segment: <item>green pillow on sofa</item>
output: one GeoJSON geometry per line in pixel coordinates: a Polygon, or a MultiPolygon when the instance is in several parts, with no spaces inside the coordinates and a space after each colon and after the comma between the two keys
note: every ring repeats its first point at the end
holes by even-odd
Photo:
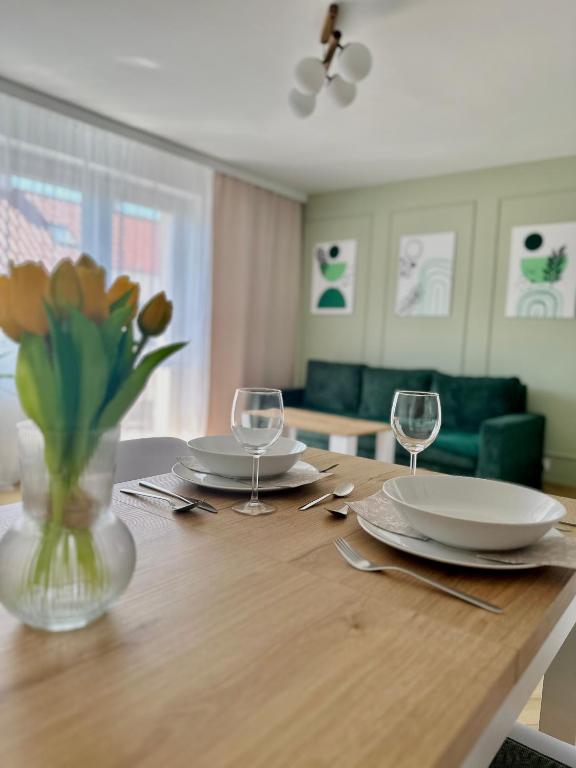
{"type": "Polygon", "coordinates": [[[436,372],[432,379],[431,390],[439,394],[442,408],[442,428],[455,431],[478,432],[481,424],[485,420],[507,414],[524,412],[526,405],[526,388],[517,377],[505,378],[453,376],[436,372]]]}
{"type": "Polygon", "coordinates": [[[360,404],[358,416],[362,418],[389,422],[391,408],[395,392],[398,390],[429,391],[433,373],[431,370],[409,369],[377,368],[366,367],[363,372],[360,404]]]}

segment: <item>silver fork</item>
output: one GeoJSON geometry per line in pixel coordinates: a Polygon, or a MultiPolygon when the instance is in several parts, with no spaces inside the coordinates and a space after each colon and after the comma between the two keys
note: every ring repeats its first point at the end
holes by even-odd
{"type": "Polygon", "coordinates": [[[334,543],[342,557],[353,567],[359,570],[369,572],[375,571],[391,572],[395,572],[410,576],[430,586],[478,607],[496,613],[502,613],[503,609],[491,603],[456,589],[447,586],[441,583],[405,568],[395,566],[379,565],[369,560],[361,555],[352,548],[345,539],[337,538],[334,543]]]}

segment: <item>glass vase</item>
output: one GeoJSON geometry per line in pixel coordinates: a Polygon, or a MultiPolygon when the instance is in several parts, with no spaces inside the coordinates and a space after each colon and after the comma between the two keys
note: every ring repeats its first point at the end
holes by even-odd
{"type": "Polygon", "coordinates": [[[18,424],[18,433],[23,503],[22,512],[0,542],[0,601],[10,612],[27,625],[51,631],[63,631],[81,628],[100,617],[117,597],[127,588],[134,570],[136,558],[134,540],[129,530],[111,509],[118,429],[101,433],[74,431],[44,434],[31,421],[18,424]],[[57,455],[67,457],[54,463],[46,446],[62,445],[64,440],[72,448],[57,455]]]}

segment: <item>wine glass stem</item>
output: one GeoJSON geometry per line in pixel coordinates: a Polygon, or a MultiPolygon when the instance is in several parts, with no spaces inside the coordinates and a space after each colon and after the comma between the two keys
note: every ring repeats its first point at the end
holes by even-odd
{"type": "Polygon", "coordinates": [[[411,475],[414,476],[416,475],[417,455],[415,452],[410,452],[410,465],[411,475]]]}
{"type": "Polygon", "coordinates": [[[260,457],[259,455],[253,455],[252,478],[252,488],[250,504],[257,504],[259,500],[258,497],[259,466],[260,457]]]}

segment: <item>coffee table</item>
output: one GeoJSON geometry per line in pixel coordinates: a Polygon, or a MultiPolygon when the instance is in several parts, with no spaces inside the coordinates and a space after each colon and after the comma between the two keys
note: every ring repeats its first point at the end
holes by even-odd
{"type": "Polygon", "coordinates": [[[351,455],[357,455],[358,437],[372,434],[376,434],[376,447],[375,456],[376,460],[388,463],[394,463],[395,441],[390,424],[383,422],[360,419],[293,407],[284,408],[285,434],[289,437],[295,438],[299,429],[323,434],[329,436],[329,451],[351,455]]]}

